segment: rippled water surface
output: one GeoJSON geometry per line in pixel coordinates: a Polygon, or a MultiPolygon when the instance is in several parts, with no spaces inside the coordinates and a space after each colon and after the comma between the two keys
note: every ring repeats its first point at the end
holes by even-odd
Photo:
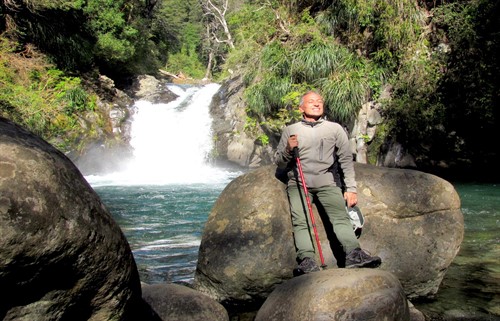
{"type": "MultiPolygon", "coordinates": [[[[460,196],[465,225],[464,239],[459,252],[457,256],[447,272],[437,295],[437,300],[423,304],[417,304],[418,308],[430,314],[441,314],[447,311],[461,311],[470,312],[470,315],[478,314],[483,316],[488,315],[500,317],[500,184],[455,184],[456,189],[460,196]]],[[[500,318],[493,318],[498,321],[500,318]]]]}
{"type": "Polygon", "coordinates": [[[148,283],[175,282],[191,282],[194,274],[203,227],[213,204],[224,186],[220,185],[210,185],[197,184],[185,186],[176,185],[160,186],[104,186],[95,188],[119,225],[122,229],[132,249],[142,281],[148,283]]]}

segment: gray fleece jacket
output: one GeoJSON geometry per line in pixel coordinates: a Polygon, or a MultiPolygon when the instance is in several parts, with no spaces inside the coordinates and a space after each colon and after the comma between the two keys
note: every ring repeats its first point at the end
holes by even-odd
{"type": "Polygon", "coordinates": [[[356,185],[353,159],[347,135],[343,128],[337,123],[321,119],[315,122],[309,122],[304,120],[288,126],[284,129],[277,149],[275,161],[276,165],[281,169],[291,169],[288,171],[289,185],[296,185],[296,177],[292,169],[295,161],[293,155],[287,151],[286,147],[288,138],[293,135],[297,135],[300,161],[302,166],[304,177],[308,188],[315,188],[327,186],[337,186],[342,187],[338,175],[334,175],[336,166],[340,167],[344,182],[346,191],[351,192],[356,192],[356,185]]]}

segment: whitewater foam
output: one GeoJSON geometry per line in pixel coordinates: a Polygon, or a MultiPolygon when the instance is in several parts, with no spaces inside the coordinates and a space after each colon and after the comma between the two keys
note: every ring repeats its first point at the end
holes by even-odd
{"type": "Polygon", "coordinates": [[[207,162],[213,149],[213,141],[211,127],[212,120],[209,111],[209,107],[213,97],[221,86],[217,84],[208,84],[203,86],[187,86],[167,85],[169,89],[179,96],[175,101],[167,104],[155,104],[145,101],[135,101],[135,112],[132,118],[131,137],[130,143],[134,151],[132,160],[122,166],[123,170],[103,175],[91,175],[85,177],[92,186],[105,186],[109,185],[126,186],[130,185],[209,184],[226,183],[240,173],[213,167],[207,162]]]}

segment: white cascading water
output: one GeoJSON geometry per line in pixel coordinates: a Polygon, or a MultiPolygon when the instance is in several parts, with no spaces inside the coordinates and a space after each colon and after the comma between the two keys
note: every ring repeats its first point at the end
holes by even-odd
{"type": "Polygon", "coordinates": [[[91,185],[150,185],[208,183],[218,183],[226,181],[231,174],[221,169],[215,168],[207,164],[207,158],[213,147],[213,140],[211,130],[211,118],[209,112],[209,106],[213,96],[221,86],[217,84],[210,84],[200,87],[183,87],[175,85],[168,85],[169,89],[179,96],[176,100],[167,104],[154,104],[144,101],[136,101],[135,106],[136,111],[132,117],[131,145],[134,150],[134,157],[121,171],[102,176],[88,176],[87,179],[91,185]]]}

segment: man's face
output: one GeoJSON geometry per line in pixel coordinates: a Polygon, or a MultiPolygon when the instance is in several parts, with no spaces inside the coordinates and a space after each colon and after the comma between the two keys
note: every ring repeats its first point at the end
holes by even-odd
{"type": "Polygon", "coordinates": [[[306,120],[318,120],[323,114],[324,107],[323,104],[323,100],[321,96],[315,93],[310,93],[303,97],[303,104],[298,108],[303,114],[306,120]]]}

